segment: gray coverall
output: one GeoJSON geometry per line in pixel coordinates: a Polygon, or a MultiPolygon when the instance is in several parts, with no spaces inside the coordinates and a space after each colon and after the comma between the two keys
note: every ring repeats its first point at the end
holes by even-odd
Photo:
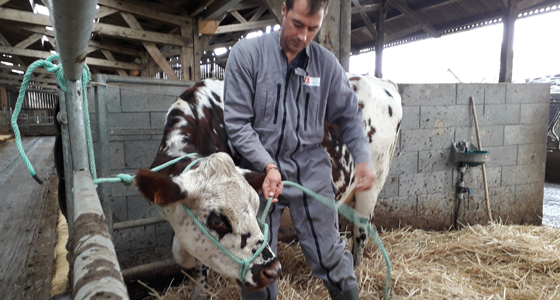
{"type": "MultiPolygon", "coordinates": [[[[273,32],[256,38],[240,40],[231,50],[226,68],[224,97],[225,101],[224,115],[225,125],[230,141],[242,157],[241,167],[262,172],[267,164],[276,163],[284,180],[296,182],[329,198],[334,199],[331,168],[328,156],[320,145],[323,139],[325,121],[339,125],[341,134],[356,163],[370,162],[370,155],[357,99],[342,68],[333,54],[313,41],[289,65],[280,43],[280,32],[273,32]]],[[[354,288],[357,284],[351,253],[345,249],[345,241],[339,237],[337,212],[296,189],[287,186],[277,202],[271,208],[267,221],[269,225],[269,244],[277,254],[277,235],[281,215],[285,207],[289,207],[302,250],[316,278],[322,279],[329,292],[339,292],[354,288]]],[[[276,299],[279,287],[275,283],[265,289],[254,292],[242,289],[242,299],[276,299]]],[[[261,214],[267,200],[261,197],[261,214]]]]}

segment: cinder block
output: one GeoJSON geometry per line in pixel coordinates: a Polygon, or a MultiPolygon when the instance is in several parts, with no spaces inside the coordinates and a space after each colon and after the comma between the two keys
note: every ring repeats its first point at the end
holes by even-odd
{"type": "MultiPolygon", "coordinates": [[[[154,140],[161,141],[163,137],[163,133],[162,134],[158,135],[151,135],[151,139],[154,140]]],[[[163,131],[163,130],[162,128],[162,133],[163,131]]]]}
{"type": "Polygon", "coordinates": [[[523,103],[536,103],[545,104],[549,103],[550,99],[550,83],[541,83],[519,84],[515,84],[511,83],[507,85],[506,98],[506,103],[510,104],[523,103]]]}
{"type": "Polygon", "coordinates": [[[394,176],[388,175],[386,179],[383,187],[379,195],[378,196],[378,200],[379,202],[379,198],[389,198],[396,197],[400,194],[398,194],[399,186],[398,176],[394,176]]]}
{"type": "Polygon", "coordinates": [[[420,124],[420,106],[403,106],[403,117],[401,123],[401,131],[404,129],[414,129],[419,128],[420,124]]]}
{"type": "Polygon", "coordinates": [[[122,197],[139,195],[139,193],[136,187],[132,186],[126,186],[122,184],[110,184],[111,188],[110,189],[110,196],[115,197],[122,197]]]}
{"type": "Polygon", "coordinates": [[[424,173],[433,172],[447,170],[454,167],[450,159],[451,155],[451,149],[445,149],[443,150],[421,151],[419,153],[418,173],[424,173]]]}
{"type": "Polygon", "coordinates": [[[543,183],[544,181],[545,171],[544,164],[531,164],[533,165],[528,165],[506,166],[502,167],[502,185],[519,185],[533,183],[543,183]]]}
{"type": "MultiPolygon", "coordinates": [[[[504,126],[485,126],[479,128],[481,142],[483,147],[481,148],[500,146],[504,145],[504,126]]],[[[478,144],[476,134],[476,129],[473,125],[472,127],[464,127],[456,128],[455,133],[455,142],[464,141],[468,141],[476,145],[478,144]]]]}
{"type": "Polygon", "coordinates": [[[391,167],[389,173],[393,175],[408,174],[414,174],[418,172],[417,168],[418,164],[418,152],[412,152],[398,151],[394,156],[391,163],[391,167]]]}
{"type": "Polygon", "coordinates": [[[519,125],[506,125],[504,129],[504,145],[536,144],[545,143],[547,142],[547,124],[545,123],[543,124],[519,125]]]}
{"type": "Polygon", "coordinates": [[[511,207],[515,210],[509,212],[508,218],[513,222],[511,223],[520,224],[542,225],[544,186],[544,182],[536,184],[524,184],[516,186],[516,206],[511,207]]]}
{"type": "Polygon", "coordinates": [[[459,83],[457,86],[457,98],[456,105],[470,105],[469,99],[471,96],[475,100],[475,104],[480,104],[484,103],[484,99],[485,85],[481,84],[477,84],[459,83]]]}
{"type": "Polygon", "coordinates": [[[550,103],[542,104],[537,103],[535,104],[521,104],[521,119],[520,124],[541,124],[545,123],[548,124],[549,115],[550,109],[550,103]]]}
{"type": "Polygon", "coordinates": [[[125,157],[125,168],[148,168],[152,163],[157,153],[158,148],[160,143],[156,140],[148,140],[144,141],[124,141],[125,157]]]}
{"type": "Polygon", "coordinates": [[[447,171],[443,171],[428,173],[411,174],[399,175],[399,195],[402,196],[426,194],[450,192],[455,187],[452,183],[453,175],[451,170],[447,171]]]}
{"type": "Polygon", "coordinates": [[[470,112],[470,107],[465,105],[455,105],[451,106],[422,106],[420,109],[420,128],[432,128],[453,127],[464,126],[470,123],[472,118],[470,112]]]}
{"type": "Polygon", "coordinates": [[[86,94],[88,106],[88,112],[91,113],[95,113],[96,111],[96,101],[94,88],[90,86],[91,87],[87,87],[87,94],[86,94]]]}
{"type": "MultiPolygon", "coordinates": [[[[477,189],[484,188],[484,183],[482,173],[482,167],[473,167],[469,168],[464,176],[465,186],[471,189],[477,189]]],[[[502,177],[502,167],[487,167],[486,172],[487,182],[489,187],[496,187],[501,185],[502,177]]],[[[460,174],[456,168],[453,172],[453,182],[455,186],[460,180],[460,174]]]]}
{"type": "Polygon", "coordinates": [[[127,201],[126,197],[113,197],[111,201],[112,206],[113,218],[113,223],[123,222],[128,220],[128,216],[127,201]]]}
{"type": "MultiPolygon", "coordinates": [[[[488,105],[489,104],[504,104],[506,101],[506,95],[507,83],[495,83],[491,84],[482,84],[484,87],[484,104],[488,105]]],[[[478,99],[475,99],[475,104],[479,103],[478,99]]]]}
{"type": "Polygon", "coordinates": [[[401,228],[401,226],[410,225],[414,225],[417,212],[417,198],[416,194],[411,196],[384,198],[379,199],[374,212],[374,216],[372,220],[373,224],[379,228],[392,229],[401,228]]]}
{"type": "Polygon", "coordinates": [[[109,142],[110,162],[111,169],[122,169],[125,167],[124,160],[124,146],[123,142],[109,142]]]}
{"type": "Polygon", "coordinates": [[[129,268],[149,263],[156,262],[164,260],[173,258],[172,254],[171,247],[161,247],[151,247],[142,249],[132,250],[130,252],[130,265],[126,266],[129,268]]]}
{"type": "Polygon", "coordinates": [[[418,203],[417,207],[418,215],[417,219],[419,223],[415,227],[419,227],[426,230],[443,230],[447,229],[452,225],[454,220],[455,200],[455,192],[449,192],[448,193],[422,194],[418,195],[418,203]]]}
{"type": "Polygon", "coordinates": [[[403,150],[408,152],[413,151],[430,150],[451,148],[455,133],[455,128],[448,128],[418,129],[413,129],[403,130],[401,140],[401,151],[403,150]]]}
{"type": "MultiPolygon", "coordinates": [[[[518,125],[520,122],[520,104],[515,104],[507,105],[481,105],[477,106],[477,115],[479,126],[506,125],[518,125]]],[[[472,112],[471,117],[472,119],[472,112]]]]}
{"type": "Polygon", "coordinates": [[[150,140],[153,138],[149,135],[110,135],[109,137],[109,141],[112,142],[132,141],[139,141],[146,140],[150,140]]]}
{"type": "Polygon", "coordinates": [[[108,113],[108,122],[109,128],[143,128],[150,127],[150,113],[108,113]]]}
{"type": "Polygon", "coordinates": [[[518,150],[517,146],[513,145],[513,146],[489,147],[484,147],[484,150],[490,151],[491,160],[485,164],[487,167],[506,166],[517,165],[518,150]]]}
{"type": "Polygon", "coordinates": [[[489,190],[489,197],[490,205],[494,221],[506,220],[502,216],[502,212],[508,211],[508,206],[515,202],[515,186],[512,185],[508,186],[490,187],[489,190]]]}
{"type": "Polygon", "coordinates": [[[403,84],[400,86],[402,91],[401,93],[403,106],[434,105],[454,105],[456,102],[457,88],[457,84],[403,84]]]}
{"type": "Polygon", "coordinates": [[[162,132],[165,125],[166,117],[167,113],[159,112],[151,112],[150,115],[150,119],[151,127],[154,128],[162,128],[162,132]]]}
{"type": "Polygon", "coordinates": [[[145,248],[153,248],[156,244],[155,225],[147,225],[149,226],[139,227],[114,231],[113,235],[113,239],[115,244],[115,248],[119,250],[133,250],[145,248]]]}
{"type": "Polygon", "coordinates": [[[528,145],[519,145],[518,156],[518,165],[531,164],[537,164],[541,165],[545,163],[546,157],[546,153],[547,144],[530,144],[528,145]]]}
{"type": "Polygon", "coordinates": [[[487,210],[485,198],[484,193],[484,189],[475,189],[471,191],[471,193],[466,195],[460,203],[459,207],[458,220],[458,226],[464,225],[487,224],[489,220],[487,210]]]}
{"type": "Polygon", "coordinates": [[[129,221],[147,218],[158,217],[159,215],[158,211],[142,196],[137,195],[135,196],[127,196],[128,215],[129,221]]]}
{"type": "Polygon", "coordinates": [[[121,110],[120,91],[119,87],[113,86],[107,86],[105,90],[105,98],[107,110],[108,113],[119,113],[123,110],[121,110]]]}
{"type": "Polygon", "coordinates": [[[120,95],[122,111],[125,112],[167,112],[172,103],[174,103],[186,88],[187,87],[165,86],[163,82],[162,85],[149,85],[141,86],[135,85],[131,86],[127,85],[121,85],[120,95]]]}
{"type": "Polygon", "coordinates": [[[162,247],[166,246],[171,247],[174,235],[174,232],[171,226],[168,222],[157,224],[156,225],[156,234],[157,243],[158,247],[162,247]]]}

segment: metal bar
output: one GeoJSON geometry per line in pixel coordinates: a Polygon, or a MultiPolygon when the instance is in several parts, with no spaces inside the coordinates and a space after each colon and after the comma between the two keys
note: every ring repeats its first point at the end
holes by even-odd
{"type": "Polygon", "coordinates": [[[85,0],[81,1],[67,0],[52,0],[51,15],[51,19],[57,43],[57,48],[64,71],[65,78],[70,81],[75,81],[82,78],[82,72],[87,52],[87,48],[91,35],[97,2],[96,0],[85,0]]]}
{"type": "Polygon", "coordinates": [[[347,73],[349,71],[349,63],[351,47],[351,10],[352,10],[350,1],[340,1],[340,46],[339,59],[340,63],[347,73]]]}
{"type": "Polygon", "coordinates": [[[74,200],[72,191],[73,189],[73,172],[72,153],[70,143],[69,132],[68,127],[65,95],[63,91],[59,89],[60,113],[61,117],[59,121],[61,125],[61,132],[63,151],[63,156],[65,179],[66,204],[67,206],[67,220],[69,233],[70,235],[73,233],[74,219],[74,200]]]}
{"type": "MultiPolygon", "coordinates": [[[[97,124],[97,130],[99,150],[98,154],[101,158],[100,162],[100,177],[110,177],[110,161],[109,134],[107,129],[108,119],[106,101],[106,89],[105,85],[106,79],[106,75],[98,74],[96,77],[96,81],[102,84],[95,87],[95,96],[97,124]]],[[[102,201],[103,210],[107,219],[110,234],[113,235],[112,204],[108,196],[110,193],[110,186],[106,184],[100,185],[99,194],[102,201]]]]}
{"type": "Polygon", "coordinates": [[[182,86],[189,87],[191,86],[196,82],[192,81],[171,81],[159,79],[154,79],[134,77],[124,77],[113,75],[106,75],[106,83],[128,83],[142,85],[154,85],[177,86],[182,86]]]}
{"type": "Polygon", "coordinates": [[[145,226],[155,224],[167,222],[168,221],[161,217],[155,217],[151,218],[139,219],[135,220],[116,223],[113,226],[113,230],[120,230],[132,228],[145,226]]]}
{"type": "Polygon", "coordinates": [[[105,299],[129,299],[126,286],[124,283],[119,264],[99,199],[97,195],[91,174],[87,171],[79,171],[74,174],[74,188],[75,210],[73,242],[73,300],[88,299],[93,295],[101,296],[105,299]]]}
{"type": "Polygon", "coordinates": [[[130,279],[142,277],[148,275],[153,275],[157,273],[164,273],[162,272],[169,273],[180,272],[181,268],[175,261],[174,259],[170,259],[166,260],[142,265],[122,270],[123,277],[128,281],[130,279]]]}
{"type": "Polygon", "coordinates": [[[65,94],[70,137],[72,152],[73,166],[75,171],[82,170],[90,170],[87,142],[86,138],[82,99],[83,95],[82,86],[82,81],[80,80],[73,81],[67,80],[67,90],[65,94]]]}

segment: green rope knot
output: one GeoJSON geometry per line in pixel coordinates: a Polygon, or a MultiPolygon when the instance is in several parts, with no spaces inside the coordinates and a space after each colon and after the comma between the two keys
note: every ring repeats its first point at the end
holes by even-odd
{"type": "Polygon", "coordinates": [[[128,174],[118,174],[117,177],[118,178],[122,181],[125,186],[130,186],[133,182],[133,176],[132,176],[128,174]]]}
{"type": "Polygon", "coordinates": [[[250,263],[251,261],[247,258],[243,258],[241,261],[241,265],[239,271],[239,277],[242,283],[243,282],[245,281],[245,278],[250,268],[250,263]]]}

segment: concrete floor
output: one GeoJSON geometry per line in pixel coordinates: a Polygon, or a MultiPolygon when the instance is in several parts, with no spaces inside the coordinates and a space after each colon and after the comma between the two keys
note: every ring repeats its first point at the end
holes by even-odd
{"type": "Polygon", "coordinates": [[[545,183],[543,205],[543,225],[546,225],[555,227],[560,228],[560,183],[550,183],[545,183]]]}
{"type": "Polygon", "coordinates": [[[36,172],[44,182],[41,186],[31,177],[16,148],[16,143],[12,140],[0,145],[0,283],[1,299],[48,299],[50,295],[50,284],[54,265],[53,260],[54,247],[56,243],[57,210],[58,206],[56,198],[57,180],[54,169],[53,153],[54,137],[25,137],[22,141],[24,149],[36,172]]]}

